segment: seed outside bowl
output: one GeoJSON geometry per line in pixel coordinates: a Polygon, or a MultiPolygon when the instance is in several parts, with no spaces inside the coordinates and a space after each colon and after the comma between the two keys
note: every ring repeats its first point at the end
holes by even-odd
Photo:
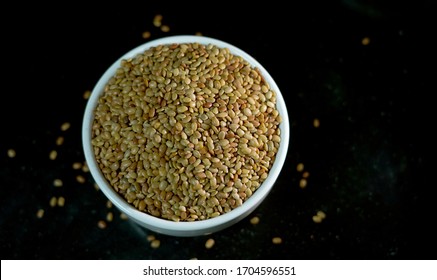
{"type": "Polygon", "coordinates": [[[242,50],[226,42],[212,38],[186,35],[166,37],[150,41],[131,50],[121,57],[110,66],[102,76],[92,91],[86,106],[83,120],[82,133],[82,141],[85,157],[91,173],[95,181],[108,199],[123,213],[136,223],[145,228],[165,235],[185,237],[207,235],[222,230],[242,220],[254,211],[268,195],[279,175],[285,161],[289,144],[290,132],[288,114],[284,99],[275,81],[259,62],[242,50]],[[240,56],[252,66],[259,69],[265,80],[276,94],[277,99],[276,108],[283,119],[279,127],[281,131],[281,139],[274,163],[269,172],[268,176],[251,197],[240,206],[220,216],[199,221],[189,221],[177,222],[156,217],[140,211],[130,204],[120,195],[114,189],[107,181],[101,171],[96,160],[91,142],[92,134],[92,125],[94,118],[94,111],[108,81],[115,73],[122,59],[128,59],[153,47],[164,44],[172,44],[175,43],[197,43],[206,45],[212,44],[220,48],[228,48],[232,54],[240,56]]]}

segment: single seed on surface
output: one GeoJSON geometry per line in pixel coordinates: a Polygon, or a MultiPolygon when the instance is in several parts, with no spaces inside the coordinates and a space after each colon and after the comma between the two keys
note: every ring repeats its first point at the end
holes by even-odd
{"type": "Polygon", "coordinates": [[[272,239],[272,243],[275,244],[281,244],[282,242],[282,238],[280,237],[273,237],[272,239]]]}
{"type": "Polygon", "coordinates": [[[326,214],[322,211],[321,210],[317,212],[316,215],[322,219],[325,219],[326,218],[326,214]]]}
{"type": "Polygon", "coordinates": [[[49,158],[52,160],[55,160],[57,157],[57,151],[56,150],[52,150],[49,154],[49,158]]]}
{"type": "Polygon", "coordinates": [[[126,214],[122,213],[121,212],[120,217],[122,220],[128,220],[128,216],[126,214]]]}
{"type": "Polygon", "coordinates": [[[151,242],[152,241],[156,239],[157,238],[153,235],[148,235],[147,237],[147,241],[151,242]]]}
{"type": "Polygon", "coordinates": [[[304,164],[302,163],[298,163],[300,164],[297,164],[296,170],[299,172],[302,172],[304,169],[304,164]]]}
{"type": "Polygon", "coordinates": [[[113,213],[112,212],[108,212],[106,216],[106,220],[109,222],[112,222],[113,220],[113,213]]]}
{"type": "Polygon", "coordinates": [[[39,209],[37,212],[36,216],[38,216],[36,217],[40,219],[43,218],[44,214],[44,209],[39,209]]]}
{"type": "Polygon", "coordinates": [[[160,247],[160,240],[156,239],[152,240],[150,244],[151,248],[156,249],[160,247]]]}
{"type": "Polygon", "coordinates": [[[61,197],[58,197],[57,201],[57,205],[60,207],[63,207],[65,204],[65,198],[63,196],[59,196],[61,197]]]}
{"type": "Polygon", "coordinates": [[[195,32],[195,35],[198,36],[202,36],[204,35],[200,32],[195,32]]]}
{"type": "Polygon", "coordinates": [[[165,33],[170,31],[170,27],[167,25],[162,25],[161,27],[161,31],[164,32],[165,32],[165,33]]]}
{"type": "Polygon", "coordinates": [[[153,25],[156,27],[160,27],[162,23],[162,17],[163,19],[162,15],[159,14],[155,15],[155,16],[153,20],[153,25]]]}
{"type": "Polygon", "coordinates": [[[254,225],[258,224],[260,220],[259,217],[256,216],[250,219],[250,223],[254,225]]]}
{"type": "Polygon", "coordinates": [[[315,214],[312,218],[312,220],[316,223],[321,223],[322,222],[322,218],[320,216],[316,215],[315,214]]]}
{"type": "Polygon", "coordinates": [[[211,249],[214,245],[215,244],[215,240],[211,238],[207,240],[205,244],[205,248],[207,249],[211,249]]]}
{"type": "Polygon", "coordinates": [[[151,32],[147,31],[146,31],[142,33],[142,37],[145,39],[149,39],[151,36],[151,32]]]}
{"type": "Polygon", "coordinates": [[[55,207],[57,204],[57,198],[53,196],[50,200],[49,203],[49,204],[51,207],[55,207]]]}
{"type": "Polygon", "coordinates": [[[307,186],[307,180],[303,178],[299,181],[299,187],[303,189],[304,188],[307,186]]]}
{"type": "Polygon", "coordinates": [[[82,163],[78,162],[76,162],[72,164],[72,168],[75,170],[81,169],[82,165],[82,163]]]}
{"type": "Polygon", "coordinates": [[[77,175],[76,177],[76,181],[82,184],[86,182],[86,179],[81,175],[77,175]]]}
{"type": "Polygon", "coordinates": [[[71,124],[68,122],[66,122],[62,124],[61,127],[61,131],[66,131],[70,128],[71,124]]]}
{"type": "Polygon", "coordinates": [[[57,137],[56,141],[56,145],[59,146],[61,146],[64,142],[64,137],[60,136],[58,137],[57,137]]]}
{"type": "Polygon", "coordinates": [[[53,185],[56,187],[62,187],[63,185],[63,181],[60,179],[56,179],[53,181],[53,185]]]}
{"type": "Polygon", "coordinates": [[[320,122],[318,118],[315,118],[313,121],[313,125],[316,129],[317,128],[320,126],[320,122]]]}
{"type": "Polygon", "coordinates": [[[91,91],[90,90],[86,90],[83,94],[83,98],[86,100],[88,100],[91,94],[91,91]]]}
{"type": "Polygon", "coordinates": [[[14,158],[16,155],[16,151],[13,149],[8,149],[7,154],[9,158],[14,158]]]}
{"type": "Polygon", "coordinates": [[[97,224],[98,228],[103,229],[105,229],[107,226],[106,222],[103,220],[99,220],[97,224]]]}
{"type": "Polygon", "coordinates": [[[310,174],[308,171],[304,171],[306,172],[303,172],[302,177],[304,178],[308,178],[310,174]]]}
{"type": "Polygon", "coordinates": [[[109,200],[107,200],[106,205],[106,206],[108,209],[112,208],[113,205],[111,201],[109,200]]]}
{"type": "Polygon", "coordinates": [[[82,166],[82,171],[86,173],[87,172],[89,172],[89,168],[86,162],[84,162],[82,166]]]}
{"type": "Polygon", "coordinates": [[[95,190],[97,191],[101,190],[100,189],[97,183],[94,183],[93,185],[95,190]]]}
{"type": "Polygon", "coordinates": [[[363,46],[369,45],[370,41],[370,38],[368,37],[364,37],[361,42],[363,46]]]}

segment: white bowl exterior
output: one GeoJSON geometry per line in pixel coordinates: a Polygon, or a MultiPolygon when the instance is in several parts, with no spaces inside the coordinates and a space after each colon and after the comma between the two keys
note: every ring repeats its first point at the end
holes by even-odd
{"type": "Polygon", "coordinates": [[[82,139],[85,157],[91,173],[94,179],[100,188],[107,197],[116,207],[130,218],[140,225],[150,230],[167,235],[178,236],[193,236],[206,235],[221,230],[234,224],[247,216],[256,209],[269,193],[279,175],[286,158],[289,142],[290,134],[290,129],[287,109],[282,95],[277,85],[273,79],[263,66],[247,53],[236,47],[228,43],[215,39],[202,36],[188,36],[172,36],[154,40],[139,46],[128,52],[116,61],[112,65],[103,75],[95,86],[87,103],[84,115],[82,131],[82,139]],[[92,126],[94,118],[94,111],[108,81],[115,73],[122,59],[132,58],[136,55],[152,47],[163,44],[182,43],[195,43],[206,44],[212,44],[222,48],[228,48],[232,54],[240,56],[248,62],[253,67],[257,67],[273,91],[275,91],[277,99],[277,109],[282,118],[282,123],[280,124],[281,136],[281,142],[273,165],[266,179],[250,198],[245,201],[241,206],[236,208],[229,212],[216,217],[201,221],[187,222],[176,222],[155,217],[146,213],[138,211],[137,209],[125,201],[113,188],[104,177],[95,158],[93,148],[91,144],[92,126]]]}

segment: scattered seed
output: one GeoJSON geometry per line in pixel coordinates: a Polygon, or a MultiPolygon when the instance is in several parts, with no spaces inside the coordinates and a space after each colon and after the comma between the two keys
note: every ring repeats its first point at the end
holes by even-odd
{"type": "Polygon", "coordinates": [[[75,162],[74,164],[73,162],[72,168],[75,170],[81,169],[82,165],[83,164],[79,162],[75,162]]]}
{"type": "Polygon", "coordinates": [[[303,172],[302,177],[304,178],[308,178],[310,174],[308,171],[304,171],[306,172],[303,172]]]}
{"type": "Polygon", "coordinates": [[[86,179],[81,175],[77,175],[76,177],[76,181],[82,184],[86,182],[86,179]]]}
{"type": "Polygon", "coordinates": [[[205,244],[206,249],[210,249],[214,246],[215,242],[215,240],[211,238],[207,240],[205,244]]]}
{"type": "Polygon", "coordinates": [[[304,188],[306,188],[307,184],[307,180],[303,178],[299,181],[299,187],[303,189],[304,188]]]}
{"type": "Polygon", "coordinates": [[[36,216],[38,216],[36,217],[40,219],[43,218],[44,214],[44,209],[39,209],[37,212],[36,216]]]}
{"type": "Polygon", "coordinates": [[[121,212],[120,217],[122,220],[128,220],[128,216],[126,214],[122,213],[121,212]]]}
{"type": "Polygon", "coordinates": [[[113,220],[113,213],[112,212],[108,212],[106,216],[106,220],[109,222],[112,222],[113,220]]]}
{"type": "Polygon", "coordinates": [[[103,229],[105,229],[107,226],[106,222],[103,220],[99,220],[97,224],[98,228],[103,229]]]}
{"type": "Polygon", "coordinates": [[[272,239],[272,243],[275,244],[281,244],[282,242],[282,238],[280,237],[273,237],[272,239]]]}
{"type": "Polygon", "coordinates": [[[16,155],[16,151],[13,149],[8,149],[7,154],[9,158],[14,158],[16,155]]]}
{"type": "Polygon", "coordinates": [[[49,158],[52,160],[55,160],[57,157],[57,151],[56,150],[52,150],[49,154],[49,158]]]}
{"type": "Polygon", "coordinates": [[[97,183],[94,183],[93,185],[96,191],[99,191],[100,189],[97,183]]]}
{"type": "Polygon", "coordinates": [[[169,32],[170,31],[170,27],[167,25],[162,25],[161,27],[161,31],[164,32],[169,32]]]}
{"type": "Polygon", "coordinates": [[[53,196],[50,200],[49,203],[49,204],[51,207],[55,207],[57,204],[57,198],[53,196]]]}
{"type": "Polygon", "coordinates": [[[322,222],[322,218],[320,216],[316,215],[315,214],[312,218],[312,220],[316,223],[321,223],[322,222]]]}
{"type": "Polygon", "coordinates": [[[296,168],[298,172],[302,172],[304,169],[304,164],[303,163],[299,163],[299,165],[298,163],[296,168]]]}
{"type": "Polygon", "coordinates": [[[109,200],[107,200],[106,205],[106,206],[108,209],[112,208],[113,205],[111,201],[109,200]]]}
{"type": "Polygon", "coordinates": [[[147,31],[146,31],[142,33],[142,37],[145,39],[149,39],[151,36],[151,32],[147,31]]]}
{"type": "Polygon", "coordinates": [[[259,217],[256,216],[250,219],[250,223],[254,225],[258,224],[260,220],[259,217]]]}
{"type": "Polygon", "coordinates": [[[62,187],[63,185],[63,181],[60,179],[56,179],[53,181],[53,185],[56,187],[62,187]]]}
{"type": "Polygon", "coordinates": [[[196,32],[195,35],[198,36],[202,36],[204,35],[200,32],[196,32]]]}
{"type": "Polygon", "coordinates": [[[60,207],[63,207],[65,204],[65,198],[63,196],[59,196],[61,197],[58,197],[57,201],[57,205],[60,207]]]}
{"type": "Polygon", "coordinates": [[[82,171],[86,173],[89,172],[89,168],[86,162],[84,162],[82,166],[82,171]]]}
{"type": "Polygon", "coordinates": [[[162,17],[163,19],[162,15],[159,14],[155,15],[155,16],[153,20],[153,25],[156,27],[160,27],[162,23],[162,17]]]}
{"type": "Polygon", "coordinates": [[[68,122],[66,122],[62,124],[61,127],[61,131],[66,131],[70,128],[71,124],[68,122]]]}
{"type": "Polygon", "coordinates": [[[368,37],[364,37],[361,42],[363,46],[369,45],[370,41],[370,38],[368,37]]]}
{"type": "Polygon", "coordinates": [[[56,145],[59,146],[61,146],[64,142],[64,137],[60,136],[58,137],[57,137],[56,141],[56,145]]]}
{"type": "Polygon", "coordinates": [[[325,219],[326,218],[326,214],[322,211],[319,211],[315,214],[322,219],[325,219]]]}
{"type": "Polygon", "coordinates": [[[317,128],[320,126],[320,122],[318,118],[315,118],[313,121],[313,125],[316,129],[317,128]]]}
{"type": "Polygon", "coordinates": [[[147,241],[151,242],[152,241],[156,239],[157,238],[153,235],[148,235],[147,237],[147,241]]]}
{"type": "Polygon", "coordinates": [[[151,248],[156,249],[160,247],[160,240],[156,239],[152,240],[150,244],[151,248]]]}
{"type": "Polygon", "coordinates": [[[86,90],[83,94],[83,98],[86,100],[88,100],[91,94],[91,91],[90,90],[86,90]]]}

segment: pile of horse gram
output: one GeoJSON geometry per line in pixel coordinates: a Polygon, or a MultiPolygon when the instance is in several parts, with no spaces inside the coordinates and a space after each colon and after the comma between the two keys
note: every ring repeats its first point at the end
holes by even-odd
{"type": "Polygon", "coordinates": [[[92,143],[96,159],[102,172],[111,186],[128,202],[140,210],[160,218],[176,221],[195,221],[216,217],[242,205],[258,188],[267,177],[279,147],[281,117],[276,107],[276,95],[259,71],[241,57],[234,55],[226,48],[194,43],[155,46],[130,59],[123,60],[115,75],[109,80],[96,108],[92,129],[92,143]]]}

